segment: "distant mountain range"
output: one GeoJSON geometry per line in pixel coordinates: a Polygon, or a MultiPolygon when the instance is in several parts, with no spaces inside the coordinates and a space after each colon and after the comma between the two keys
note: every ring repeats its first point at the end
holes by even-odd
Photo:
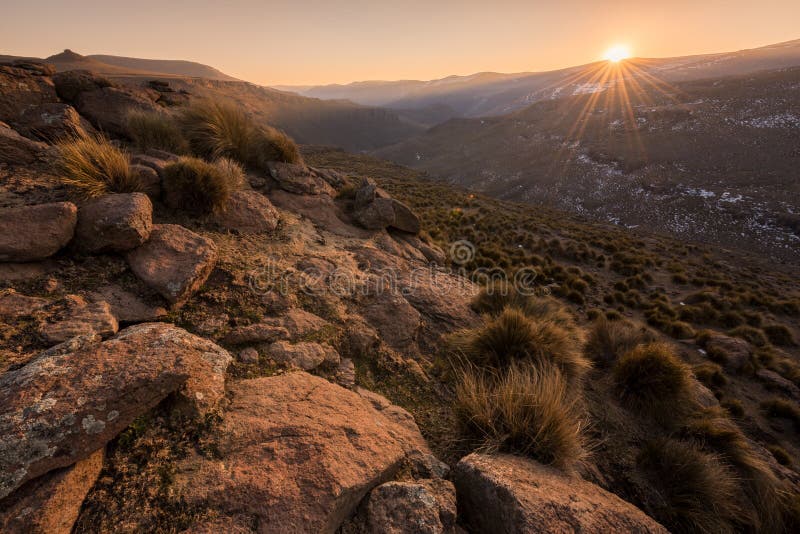
{"type": "MultiPolygon", "coordinates": [[[[385,107],[396,110],[428,110],[428,116],[419,113],[409,116],[429,126],[453,117],[480,117],[501,115],[515,111],[542,100],[563,96],[592,89],[586,84],[597,83],[591,76],[603,62],[545,72],[506,74],[487,72],[464,76],[453,76],[431,81],[404,80],[398,81],[370,81],[341,85],[305,86],[278,86],[280,90],[292,91],[305,96],[326,99],[345,99],[359,104],[385,107]]],[[[800,39],[778,44],[735,52],[671,58],[627,60],[637,67],[639,78],[656,78],[662,82],[674,82],[744,74],[762,70],[800,65],[800,39]]]]}

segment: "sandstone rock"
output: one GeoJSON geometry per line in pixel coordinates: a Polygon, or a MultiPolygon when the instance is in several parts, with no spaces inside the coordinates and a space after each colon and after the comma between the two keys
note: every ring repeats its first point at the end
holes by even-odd
{"type": "Polygon", "coordinates": [[[456,493],[452,483],[441,479],[410,482],[388,482],[373,489],[369,495],[366,512],[368,532],[376,534],[442,534],[452,532],[456,522],[456,493]]]}
{"type": "Polygon", "coordinates": [[[269,354],[272,359],[281,364],[302,369],[308,371],[315,369],[324,363],[335,365],[340,364],[340,356],[336,350],[328,345],[310,342],[302,342],[294,344],[284,341],[279,341],[269,345],[269,354]]]}
{"type": "Polygon", "coordinates": [[[45,103],[25,110],[18,120],[14,122],[15,127],[21,134],[33,139],[38,139],[44,141],[53,142],[79,135],[84,135],[89,131],[93,131],[91,125],[81,117],[73,107],[67,104],[59,103],[45,103]]]}
{"type": "Polygon", "coordinates": [[[422,479],[445,478],[450,471],[449,466],[431,454],[418,451],[414,451],[407,456],[407,461],[410,466],[411,474],[415,479],[422,479]]]}
{"type": "Polygon", "coordinates": [[[47,306],[49,302],[46,298],[32,297],[21,294],[12,288],[0,290],[0,318],[5,322],[13,322],[22,317],[29,316],[47,306]]]}
{"type": "Polygon", "coordinates": [[[300,195],[316,195],[323,194],[333,195],[334,191],[332,187],[325,181],[303,164],[295,164],[279,162],[269,162],[270,175],[278,182],[279,187],[288,192],[300,195]]]}
{"type": "Polygon", "coordinates": [[[205,282],[216,264],[217,256],[217,247],[212,241],[178,225],[154,225],[149,240],[140,247],[127,254],[127,259],[133,272],[144,282],[155,290],[176,307],[185,303],[205,282]]]}
{"type": "Polygon", "coordinates": [[[392,199],[388,198],[376,198],[370,203],[354,212],[355,219],[364,227],[368,229],[381,230],[393,225],[395,218],[395,213],[392,199]]]}
{"type": "Polygon", "coordinates": [[[260,323],[244,326],[234,328],[224,339],[225,344],[238,345],[251,343],[272,342],[277,340],[290,338],[289,333],[284,327],[270,324],[260,323]]]}
{"type": "Polygon", "coordinates": [[[16,123],[25,111],[41,104],[57,102],[57,98],[54,86],[51,80],[27,69],[9,66],[0,66],[0,121],[16,123]]]}
{"type": "Polygon", "coordinates": [[[28,164],[33,162],[44,154],[47,148],[44,144],[24,137],[4,123],[0,122],[0,163],[12,165],[19,165],[28,164]]]}
{"type": "Polygon", "coordinates": [[[131,157],[131,163],[135,165],[139,165],[151,168],[157,173],[159,177],[163,177],[164,170],[166,166],[170,161],[162,159],[149,155],[138,154],[131,157]]]}
{"type": "Polygon", "coordinates": [[[56,270],[57,266],[54,261],[49,260],[40,262],[24,263],[0,263],[0,281],[7,282],[28,282],[37,280],[47,275],[56,270]]]}
{"type": "Polygon", "coordinates": [[[111,194],[87,201],[80,206],[75,234],[75,246],[88,253],[119,252],[130,250],[139,246],[149,238],[152,227],[152,204],[148,196],[142,193],[131,193],[127,194],[111,194]]]}
{"type": "Polygon", "coordinates": [[[301,372],[278,376],[239,381],[229,386],[231,402],[220,426],[218,448],[222,458],[191,457],[179,464],[176,476],[176,492],[190,504],[202,502],[228,516],[243,514],[255,516],[260,533],[306,532],[333,533],[345,519],[351,515],[365,494],[373,487],[389,479],[401,465],[406,449],[427,448],[413,420],[403,429],[356,394],[320,378],[301,372]]]}
{"type": "Polygon", "coordinates": [[[77,221],[77,206],[68,202],[53,203],[9,208],[0,208],[0,242],[0,262],[24,262],[41,260],[55,254],[72,239],[77,221]]]}
{"type": "Polygon", "coordinates": [[[16,59],[12,61],[0,63],[0,65],[13,67],[25,70],[40,76],[52,76],[55,74],[56,70],[54,65],[33,60],[25,59],[16,59]]]}
{"type": "Polygon", "coordinates": [[[84,499],[96,481],[103,466],[104,450],[99,449],[86,459],[71,466],[48,473],[25,484],[12,495],[0,502],[0,531],[11,534],[16,532],[30,534],[70,534],[77,518],[84,499]]]}
{"type": "Polygon", "coordinates": [[[378,348],[381,340],[376,329],[362,322],[353,322],[348,328],[346,332],[350,350],[352,354],[362,356],[370,354],[378,348]]]}
{"type": "Polygon", "coordinates": [[[326,182],[332,187],[337,190],[343,187],[347,181],[345,175],[332,169],[328,169],[309,167],[312,172],[314,173],[326,182]]]}
{"type": "Polygon", "coordinates": [[[137,110],[153,112],[157,112],[158,108],[153,102],[124,89],[113,87],[106,87],[79,93],[74,104],[78,111],[90,121],[92,125],[101,130],[117,136],[127,136],[126,113],[130,110],[137,110]]]}
{"type": "Polygon", "coordinates": [[[239,352],[238,357],[240,362],[249,364],[254,363],[258,363],[259,357],[257,350],[251,347],[248,347],[239,352]]]}
{"type": "Polygon", "coordinates": [[[292,194],[282,190],[274,190],[269,195],[275,205],[285,210],[302,215],[310,220],[318,227],[335,234],[347,237],[369,237],[369,232],[346,222],[346,218],[334,201],[329,195],[323,194],[313,196],[292,194]]]}
{"type": "Polygon", "coordinates": [[[393,198],[376,185],[374,181],[364,177],[359,188],[356,192],[354,202],[354,218],[367,229],[380,229],[392,227],[402,231],[417,234],[420,230],[420,222],[418,217],[409,207],[393,198]]]}
{"type": "Polygon", "coordinates": [[[736,372],[740,371],[752,358],[753,352],[749,343],[745,339],[731,337],[720,334],[714,334],[708,338],[705,344],[706,350],[712,358],[719,359],[727,369],[736,372]]]}
{"type": "Polygon", "coordinates": [[[342,358],[336,370],[336,382],[343,387],[351,389],[355,386],[356,376],[356,372],[354,362],[348,358],[342,358]]]}
{"type": "Polygon", "coordinates": [[[107,337],[114,335],[118,329],[118,323],[109,306],[106,302],[98,302],[88,303],[82,297],[75,295],[69,295],[64,298],[49,305],[46,310],[47,318],[39,327],[39,333],[48,343],[53,344],[61,343],[77,336],[92,335],[107,337]]]}
{"type": "Polygon", "coordinates": [[[361,310],[362,317],[380,332],[380,336],[386,344],[397,350],[404,351],[415,344],[421,324],[421,315],[403,296],[391,292],[387,289],[371,297],[361,310]]]}
{"type": "Polygon", "coordinates": [[[484,533],[537,532],[562,532],[603,533],[612,532],[667,533],[666,529],[631,504],[593,484],[577,478],[570,478],[557,470],[523,458],[506,455],[491,456],[472,454],[460,460],[455,469],[453,478],[458,494],[459,510],[471,528],[484,533]]]}
{"type": "Polygon", "coordinates": [[[160,323],[149,323],[128,328],[104,343],[83,342],[76,345],[72,341],[45,351],[21,368],[0,375],[0,498],[4,497],[22,484],[52,470],[70,465],[87,457],[102,447],[141,414],[150,409],[172,392],[179,391],[179,396],[195,414],[204,414],[215,408],[224,395],[225,370],[231,359],[227,352],[210,342],[171,325],[160,323]]]}
{"type": "Polygon", "coordinates": [[[88,295],[91,300],[95,302],[107,302],[112,313],[120,323],[137,323],[154,321],[162,318],[167,315],[167,310],[162,307],[147,305],[137,296],[116,285],[108,285],[100,288],[88,295]]]}
{"type": "Polygon", "coordinates": [[[278,214],[269,199],[262,194],[251,190],[241,190],[233,193],[230,198],[224,211],[215,214],[215,222],[224,229],[236,231],[240,233],[261,233],[275,230],[278,225],[278,214]]]}
{"type": "Polygon", "coordinates": [[[74,103],[78,96],[82,93],[113,86],[109,80],[91,72],[84,70],[71,70],[54,74],[53,81],[56,92],[60,98],[67,102],[74,103]]]}
{"type": "Polygon", "coordinates": [[[161,195],[161,178],[156,170],[149,166],[138,164],[132,164],[130,167],[132,172],[137,176],[139,181],[142,186],[142,190],[152,199],[159,199],[161,195]]]}

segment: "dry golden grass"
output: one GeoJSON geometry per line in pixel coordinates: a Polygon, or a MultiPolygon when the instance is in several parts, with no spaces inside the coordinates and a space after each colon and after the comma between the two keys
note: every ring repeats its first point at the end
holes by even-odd
{"type": "Polygon", "coordinates": [[[59,165],[62,181],[78,190],[83,197],[91,198],[110,193],[126,193],[142,191],[143,187],[137,175],[131,171],[128,154],[112,144],[103,135],[84,135],[65,140],[57,144],[59,155],[59,165]]]}
{"type": "Polygon", "coordinates": [[[498,368],[503,368],[518,360],[522,360],[545,366],[553,363],[559,368],[570,383],[579,383],[591,366],[582,353],[581,339],[574,333],[555,322],[547,319],[533,319],[518,309],[506,308],[496,317],[487,319],[483,326],[460,334],[456,340],[456,344],[470,360],[477,365],[498,368]]]}
{"type": "Polygon", "coordinates": [[[170,207],[198,214],[217,212],[224,209],[232,192],[241,187],[244,177],[242,169],[236,163],[229,160],[223,159],[213,163],[209,163],[197,158],[183,157],[165,167],[163,179],[164,200],[170,207]]]}
{"type": "Polygon", "coordinates": [[[572,469],[584,457],[583,418],[577,402],[561,372],[552,365],[532,365],[528,363],[512,363],[505,372],[496,372],[469,366],[462,370],[456,388],[456,409],[465,433],[485,450],[511,452],[527,455],[543,463],[552,464],[563,469],[572,469]]]}
{"type": "Polygon", "coordinates": [[[149,112],[140,110],[130,110],[126,116],[126,125],[128,134],[139,151],[145,151],[152,148],[166,151],[176,154],[186,154],[189,149],[188,143],[181,132],[174,118],[162,113],[149,112]]]}
{"type": "Polygon", "coordinates": [[[735,476],[714,455],[703,452],[687,443],[669,439],[663,439],[648,443],[643,449],[639,458],[639,464],[648,474],[653,484],[659,491],[662,501],[655,505],[654,516],[672,532],[685,533],[722,534],[738,532],[743,515],[738,500],[739,491],[735,476]]]}
{"type": "Polygon", "coordinates": [[[655,342],[635,347],[619,359],[613,369],[614,380],[621,398],[628,407],[651,416],[663,423],[679,422],[680,418],[696,408],[696,401],[692,387],[692,373],[688,366],[676,355],[670,345],[662,342],[655,342]]]}
{"type": "Polygon", "coordinates": [[[291,139],[273,128],[259,126],[240,108],[226,103],[214,101],[199,101],[185,109],[179,119],[183,133],[188,140],[192,151],[198,155],[210,159],[216,159],[224,157],[233,159],[249,168],[264,172],[268,171],[267,163],[271,161],[280,161],[292,163],[300,162],[301,158],[297,147],[291,139]]]}
{"type": "Polygon", "coordinates": [[[593,324],[589,332],[586,348],[586,353],[596,362],[604,366],[612,364],[625,354],[640,344],[651,342],[655,340],[655,336],[645,326],[639,326],[625,320],[612,321],[601,315],[593,324]]]}

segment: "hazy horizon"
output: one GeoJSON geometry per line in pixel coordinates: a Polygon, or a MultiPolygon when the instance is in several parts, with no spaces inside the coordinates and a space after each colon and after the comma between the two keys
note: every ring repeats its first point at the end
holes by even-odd
{"type": "Polygon", "coordinates": [[[392,80],[426,80],[491,71],[506,73],[553,70],[597,61],[609,47],[622,43],[637,57],[667,57],[742,50],[797,39],[796,20],[800,19],[800,2],[781,0],[769,4],[711,1],[700,5],[687,1],[645,6],[626,0],[602,3],[570,0],[551,5],[514,1],[499,2],[490,7],[475,1],[455,2],[447,0],[432,6],[418,0],[389,5],[350,0],[335,3],[312,0],[261,3],[254,0],[235,0],[224,5],[208,2],[175,2],[168,4],[145,0],[132,10],[129,3],[89,1],[80,2],[81,9],[52,0],[11,3],[2,7],[0,22],[3,54],[46,57],[67,48],[84,55],[103,54],[154,59],[190,60],[209,65],[229,75],[258,84],[274,86],[344,84],[359,81],[392,80]],[[36,19],[33,28],[14,21],[36,19]]]}

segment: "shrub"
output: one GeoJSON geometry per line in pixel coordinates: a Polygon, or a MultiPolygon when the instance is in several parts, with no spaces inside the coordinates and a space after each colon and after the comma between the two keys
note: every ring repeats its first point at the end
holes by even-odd
{"type": "Polygon", "coordinates": [[[103,135],[83,135],[60,142],[57,146],[59,153],[59,165],[63,182],[78,189],[86,197],[91,198],[110,193],[125,193],[142,191],[143,187],[137,175],[131,171],[128,155],[112,144],[103,135]]]}
{"type": "Polygon", "coordinates": [[[126,116],[126,125],[128,134],[138,149],[144,151],[152,148],[163,150],[177,154],[184,154],[188,152],[188,143],[182,134],[174,119],[166,114],[136,110],[130,110],[126,116]]]}
{"type": "Polygon", "coordinates": [[[171,207],[193,213],[210,213],[223,209],[226,205],[231,193],[239,187],[243,179],[243,173],[240,167],[230,160],[220,160],[214,163],[209,163],[197,158],[184,157],[166,166],[164,170],[163,185],[165,202],[171,207]]]}
{"type": "Polygon", "coordinates": [[[738,490],[735,478],[715,456],[701,451],[687,443],[669,439],[649,442],[643,449],[638,459],[639,466],[647,473],[654,486],[658,489],[662,500],[655,507],[654,516],[672,532],[681,533],[735,533],[742,513],[737,501],[738,490]]]}
{"type": "Polygon", "coordinates": [[[465,433],[481,447],[491,451],[513,452],[530,456],[543,463],[555,465],[563,469],[571,469],[584,455],[582,431],[583,422],[577,405],[561,372],[552,365],[535,366],[523,363],[512,363],[505,373],[498,374],[491,371],[469,367],[461,372],[456,389],[456,411],[465,433]]]}
{"type": "Polygon", "coordinates": [[[791,347],[796,345],[794,338],[790,329],[784,325],[779,324],[765,325],[762,329],[767,338],[772,344],[780,346],[787,346],[791,347]]]}
{"type": "Polygon", "coordinates": [[[249,168],[261,171],[268,171],[267,162],[272,161],[282,161],[296,164],[301,161],[299,151],[293,141],[283,134],[272,128],[259,126],[239,108],[229,104],[212,101],[200,101],[185,109],[179,119],[183,131],[193,151],[200,156],[212,159],[225,157],[233,159],[249,168]]]}
{"type": "Polygon", "coordinates": [[[570,382],[579,382],[591,366],[582,354],[580,341],[567,329],[553,321],[532,319],[519,310],[512,308],[505,308],[497,317],[491,318],[481,327],[466,333],[461,343],[461,347],[472,362],[482,366],[502,368],[517,360],[524,360],[543,365],[551,363],[557,365],[570,382]]]}
{"type": "Polygon", "coordinates": [[[595,361],[605,365],[610,365],[626,353],[640,344],[653,341],[655,339],[652,333],[642,326],[638,326],[623,320],[611,321],[602,316],[594,322],[589,334],[585,352],[595,361]]]}
{"type": "Polygon", "coordinates": [[[625,404],[635,410],[651,415],[661,422],[668,422],[684,414],[695,406],[691,372],[687,365],[675,355],[671,346],[659,341],[634,348],[617,361],[613,371],[615,382],[621,398],[625,404]]]}

